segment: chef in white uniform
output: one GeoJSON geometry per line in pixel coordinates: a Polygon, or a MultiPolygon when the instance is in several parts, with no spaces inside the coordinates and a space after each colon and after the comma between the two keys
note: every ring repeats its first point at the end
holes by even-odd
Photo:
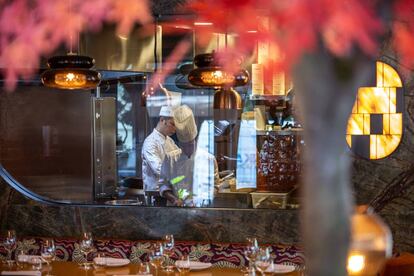
{"type": "Polygon", "coordinates": [[[174,119],[179,147],[183,150],[178,160],[170,160],[170,156],[165,158],[161,169],[160,188],[160,194],[168,200],[170,205],[179,206],[205,206],[212,202],[214,191],[215,176],[218,176],[218,168],[214,156],[204,149],[197,146],[197,128],[192,110],[187,105],[183,105],[174,109],[174,119]]]}
{"type": "Polygon", "coordinates": [[[159,191],[158,185],[161,171],[161,167],[166,157],[167,157],[172,161],[177,160],[181,154],[181,150],[170,136],[174,134],[176,130],[173,117],[173,107],[169,106],[162,106],[159,115],[160,116],[159,121],[151,134],[145,139],[142,149],[142,172],[144,187],[144,191],[159,191]]]}

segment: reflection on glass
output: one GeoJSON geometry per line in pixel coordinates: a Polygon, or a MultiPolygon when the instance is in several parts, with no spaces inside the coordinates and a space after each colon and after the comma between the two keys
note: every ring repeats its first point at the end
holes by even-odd
{"type": "Polygon", "coordinates": [[[215,179],[218,175],[216,161],[213,154],[214,150],[214,126],[212,120],[205,120],[201,125],[198,141],[195,159],[193,181],[194,204],[198,207],[207,206],[214,201],[214,191],[215,179]]]}
{"type": "MultiPolygon", "coordinates": [[[[279,145],[281,150],[276,153],[272,149],[256,154],[260,139],[269,143],[283,138],[258,137],[256,131],[264,131],[266,124],[277,123],[274,115],[266,118],[266,110],[263,105],[261,126],[251,117],[235,116],[225,112],[218,114],[213,109],[214,90],[186,86],[182,90],[176,83],[177,74],[167,75],[161,84],[154,86],[153,92],[143,104],[141,96],[152,76],[136,81],[129,72],[102,71],[103,80],[112,80],[101,87],[100,96],[110,98],[115,101],[113,118],[117,120],[110,132],[96,133],[92,131],[94,124],[104,123],[102,114],[91,112],[91,97],[97,97],[97,91],[69,91],[65,93],[34,86],[20,87],[13,95],[0,94],[0,110],[8,110],[2,114],[0,130],[4,135],[0,142],[0,160],[15,178],[33,192],[47,198],[77,203],[109,204],[110,199],[115,199],[111,204],[132,204],[136,202],[144,202],[149,205],[164,206],[158,187],[151,190],[144,190],[142,169],[144,161],[141,155],[144,141],[159,123],[161,106],[175,106],[188,105],[193,111],[198,132],[193,154],[186,156],[177,154],[172,169],[174,173],[167,177],[180,201],[174,206],[201,207],[251,207],[252,198],[251,191],[257,187],[257,156],[264,159],[264,173],[272,172],[272,178],[265,179],[270,183],[293,182],[298,167],[282,160],[290,159],[294,162],[295,156],[290,157],[287,146],[279,145]],[[110,153],[115,156],[113,170],[117,169],[117,175],[113,174],[115,181],[98,187],[96,174],[90,174],[100,169],[95,165],[103,161],[93,155],[96,150],[94,137],[100,135],[116,143],[115,150],[102,143],[102,152],[110,153]],[[25,143],[28,136],[32,143],[25,143]],[[183,169],[176,169],[183,163],[183,169]],[[219,181],[219,174],[224,180],[219,181]]],[[[119,53],[106,58],[107,66],[120,69],[126,67],[130,69],[147,67],[140,62],[132,61],[127,53],[131,50],[128,46],[127,52],[113,51],[119,53]]],[[[115,38],[120,48],[133,44],[132,36],[115,38]]],[[[171,133],[170,138],[181,152],[185,146],[179,143],[179,135],[171,133]]],[[[254,110],[259,104],[253,101],[246,103],[245,110],[254,110]]],[[[147,53],[148,45],[154,43],[152,38],[141,38],[147,42],[141,52],[147,53]]],[[[400,119],[384,115],[384,122],[400,119]]],[[[151,69],[154,65],[150,59],[144,59],[151,69]]],[[[210,52],[199,49],[194,53],[210,52]]],[[[376,144],[388,142],[377,139],[376,144]]],[[[185,77],[189,71],[179,73],[185,77]]],[[[99,58],[99,53],[89,53],[99,58]]],[[[388,132],[395,132],[391,125],[388,132]]],[[[170,119],[169,126],[174,128],[170,119]]],[[[155,186],[159,185],[158,181],[154,181],[155,186]]],[[[216,41],[215,35],[211,40],[216,41]]]]}
{"type": "Polygon", "coordinates": [[[240,131],[239,138],[237,156],[237,176],[236,189],[249,188],[256,188],[256,131],[251,131],[256,129],[256,121],[252,120],[242,119],[240,127],[240,131]]]}
{"type": "Polygon", "coordinates": [[[130,95],[123,84],[119,83],[117,85],[117,131],[116,144],[117,148],[118,170],[118,177],[124,177],[133,176],[137,175],[136,170],[136,164],[135,143],[136,145],[134,130],[134,116],[132,100],[130,95]]]}

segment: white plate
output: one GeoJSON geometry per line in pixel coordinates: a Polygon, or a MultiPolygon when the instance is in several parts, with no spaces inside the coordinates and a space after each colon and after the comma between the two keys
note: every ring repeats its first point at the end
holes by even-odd
{"type": "MultiPolygon", "coordinates": [[[[212,265],[211,263],[207,263],[195,261],[190,261],[190,270],[201,270],[210,268],[212,265]]],[[[180,266],[181,261],[176,261],[175,265],[178,266],[180,266]]]]}
{"type": "Polygon", "coordinates": [[[46,261],[42,258],[40,257],[42,256],[34,255],[22,255],[18,256],[19,260],[19,261],[23,262],[26,262],[30,264],[34,264],[37,262],[35,261],[39,259],[43,262],[41,263],[46,263],[46,261]]]}
{"type": "Polygon", "coordinates": [[[292,265],[282,264],[274,264],[270,266],[266,269],[266,272],[271,273],[287,273],[295,271],[296,267],[292,265]]]}
{"type": "Polygon", "coordinates": [[[124,259],[107,257],[103,258],[97,257],[95,258],[94,259],[94,263],[100,264],[109,267],[118,267],[127,265],[131,262],[130,261],[129,259],[124,259]]]}

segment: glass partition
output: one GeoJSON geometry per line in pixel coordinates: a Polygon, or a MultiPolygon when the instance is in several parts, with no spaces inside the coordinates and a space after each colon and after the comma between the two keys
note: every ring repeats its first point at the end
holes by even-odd
{"type": "MultiPolygon", "coordinates": [[[[300,124],[296,118],[294,91],[290,89],[287,95],[257,94],[251,84],[234,89],[241,99],[241,108],[222,108],[216,105],[218,89],[197,87],[189,83],[187,76],[194,67],[192,63],[194,55],[224,47],[229,43],[237,43],[237,34],[213,34],[208,43],[201,47],[196,42],[200,26],[193,22],[183,24],[170,17],[163,17],[156,26],[136,28],[128,38],[116,36],[112,27],[108,26],[100,33],[82,36],[81,47],[83,53],[97,58],[97,67],[103,75],[103,80],[98,89],[68,91],[45,88],[36,77],[30,82],[20,82],[14,93],[0,92],[0,163],[15,180],[34,194],[49,200],[63,203],[228,208],[298,208],[297,198],[301,168],[300,155],[304,143],[300,124]],[[166,62],[176,46],[183,39],[192,43],[180,60],[166,62]],[[152,79],[154,69],[170,71],[163,81],[154,83],[152,79]]],[[[252,76],[252,66],[256,52],[243,64],[252,76]]]]}

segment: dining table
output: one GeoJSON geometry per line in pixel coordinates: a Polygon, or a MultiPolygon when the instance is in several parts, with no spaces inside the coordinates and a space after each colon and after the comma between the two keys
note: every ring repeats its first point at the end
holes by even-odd
{"type": "MultiPolygon", "coordinates": [[[[88,270],[81,265],[75,262],[59,261],[54,261],[49,265],[44,264],[40,271],[42,276],[48,275],[61,276],[128,276],[126,275],[135,276],[144,276],[144,274],[139,273],[141,264],[133,264],[131,263],[127,265],[119,267],[95,267],[91,266],[88,270]]],[[[247,275],[239,268],[229,268],[211,267],[203,270],[191,271],[185,274],[180,274],[175,268],[174,272],[166,272],[161,269],[154,270],[156,269],[151,266],[151,271],[149,275],[156,276],[177,276],[181,275],[200,276],[234,276],[247,275]]],[[[1,275],[7,275],[6,272],[11,271],[30,271],[31,273],[36,270],[29,263],[19,267],[15,264],[11,266],[7,264],[0,264],[1,275]]],[[[298,271],[294,271],[289,273],[280,273],[274,274],[270,273],[266,273],[266,275],[295,276],[299,276],[302,274],[298,271]]],[[[256,275],[260,276],[260,272],[256,272],[256,275]]],[[[26,274],[30,276],[34,274],[26,274]]]]}

